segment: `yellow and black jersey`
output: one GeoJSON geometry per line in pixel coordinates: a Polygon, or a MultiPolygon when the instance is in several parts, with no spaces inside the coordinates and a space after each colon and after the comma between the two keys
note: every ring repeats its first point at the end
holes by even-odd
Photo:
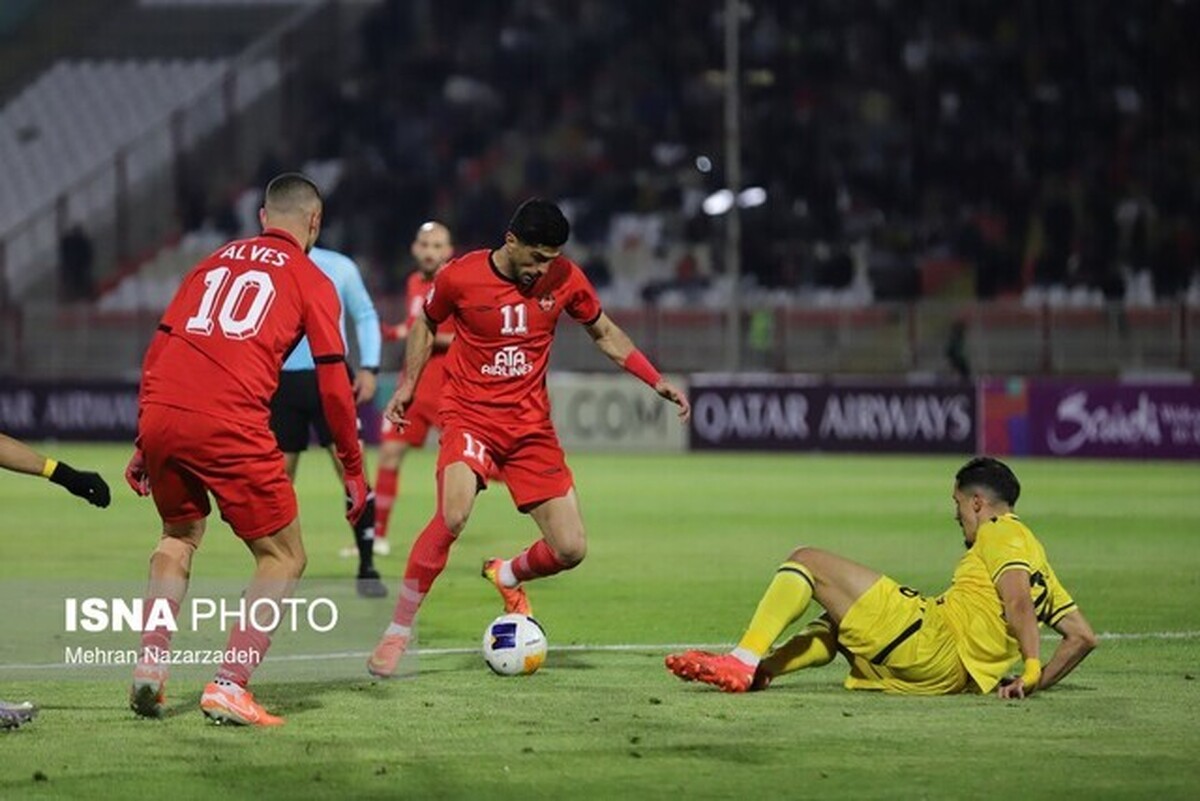
{"type": "Polygon", "coordinates": [[[996,583],[1000,576],[1012,570],[1019,570],[1029,575],[1031,597],[1039,623],[1053,626],[1076,607],[1074,600],[1058,580],[1040,543],[1016,515],[1010,513],[988,521],[979,527],[975,541],[956,567],[950,588],[936,599],[954,638],[961,660],[981,690],[986,693],[992,690],[1021,654],[1016,641],[1009,633],[996,583]]]}

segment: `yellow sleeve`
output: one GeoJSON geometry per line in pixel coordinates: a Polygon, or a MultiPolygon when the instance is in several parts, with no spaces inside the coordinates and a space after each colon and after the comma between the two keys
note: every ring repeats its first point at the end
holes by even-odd
{"type": "Polygon", "coordinates": [[[1040,620],[1050,626],[1054,626],[1067,614],[1076,609],[1077,605],[1069,593],[1058,580],[1053,570],[1047,562],[1045,573],[1045,582],[1049,592],[1048,602],[1039,615],[1040,620]]]}
{"type": "Polygon", "coordinates": [[[977,532],[976,548],[992,582],[995,583],[1003,573],[1018,569],[1032,574],[1035,555],[1032,551],[1028,538],[1019,527],[1006,520],[985,522],[977,532]]]}

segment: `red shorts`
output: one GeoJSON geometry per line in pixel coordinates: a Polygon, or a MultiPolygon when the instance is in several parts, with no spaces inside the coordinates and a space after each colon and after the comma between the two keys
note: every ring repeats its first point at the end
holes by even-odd
{"type": "Polygon", "coordinates": [[[548,421],[542,426],[497,430],[495,425],[485,428],[460,421],[446,421],[441,438],[437,469],[439,477],[446,466],[458,462],[466,463],[477,476],[482,486],[486,486],[488,480],[501,473],[517,508],[524,513],[543,501],[567,495],[573,485],[573,477],[554,429],[548,421]]]}
{"type": "Polygon", "coordinates": [[[214,495],[222,517],[243,541],[274,534],[297,517],[297,498],[285,471],[283,455],[268,427],[243,426],[202,413],[157,405],[144,406],[139,420],[139,440],[144,454],[153,498],[164,523],[179,523],[207,517],[211,510],[208,493],[214,495]]]}
{"type": "Polygon", "coordinates": [[[407,409],[405,414],[408,424],[403,431],[399,431],[386,417],[382,417],[381,438],[383,442],[402,442],[417,448],[423,447],[431,427],[437,427],[437,408],[436,401],[426,401],[420,400],[415,402],[407,409]]]}

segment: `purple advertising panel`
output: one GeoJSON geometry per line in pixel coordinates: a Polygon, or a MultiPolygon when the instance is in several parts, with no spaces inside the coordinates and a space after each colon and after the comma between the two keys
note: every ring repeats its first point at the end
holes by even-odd
{"type": "Polygon", "coordinates": [[[43,439],[132,442],[136,434],[138,410],[138,386],[132,382],[68,383],[0,382],[0,429],[10,436],[32,440],[43,439]]]}
{"type": "MultiPolygon", "coordinates": [[[[0,381],[0,431],[20,439],[33,440],[53,439],[65,441],[108,441],[132,443],[137,431],[138,405],[138,385],[132,382],[77,383],[55,382],[24,382],[0,381]]],[[[371,444],[378,443],[381,414],[374,404],[363,404],[359,409],[363,438],[371,444]]],[[[376,398],[382,403],[388,396],[380,394],[376,398]]]]}
{"type": "Polygon", "coordinates": [[[1116,458],[1200,459],[1200,386],[1191,385],[1040,381],[1035,379],[1028,384],[1028,401],[1030,452],[1035,455],[1116,458]]]}
{"type": "Polygon", "coordinates": [[[971,453],[975,447],[975,391],[971,385],[817,384],[787,378],[777,379],[738,380],[733,378],[696,377],[690,391],[693,413],[689,437],[692,450],[737,450],[944,453],[971,453]]]}

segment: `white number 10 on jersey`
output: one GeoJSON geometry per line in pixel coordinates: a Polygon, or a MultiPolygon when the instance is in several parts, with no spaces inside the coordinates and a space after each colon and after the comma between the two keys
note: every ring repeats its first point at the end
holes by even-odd
{"type": "MultiPolygon", "coordinates": [[[[276,294],[270,274],[259,270],[249,270],[232,281],[217,313],[217,320],[222,332],[227,338],[239,340],[250,338],[258,333],[276,294]],[[249,293],[254,293],[248,303],[244,303],[249,293]],[[244,307],[238,317],[239,307],[244,307]]],[[[203,278],[205,289],[197,313],[188,319],[185,325],[186,331],[206,336],[211,335],[213,328],[213,311],[231,273],[230,267],[220,266],[208,271],[203,278]]]]}

